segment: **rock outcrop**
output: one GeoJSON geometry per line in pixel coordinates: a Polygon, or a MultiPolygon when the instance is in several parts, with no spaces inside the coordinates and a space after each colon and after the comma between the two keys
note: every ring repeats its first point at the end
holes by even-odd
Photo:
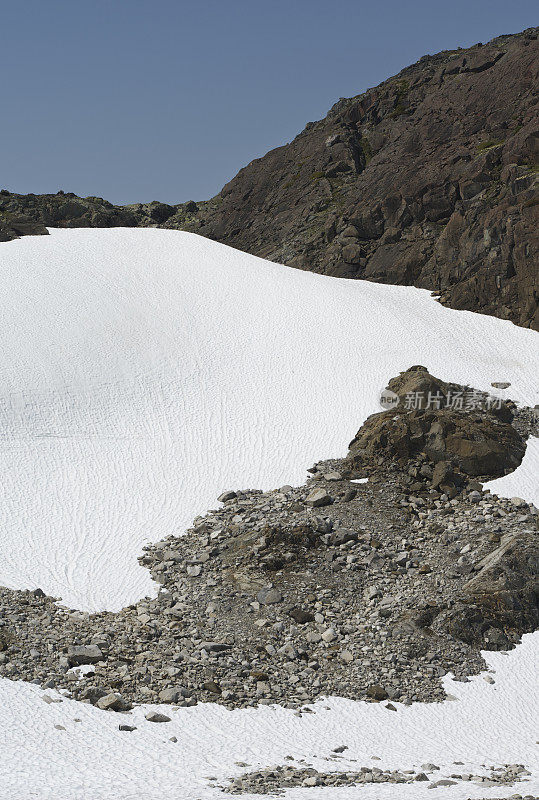
{"type": "Polygon", "coordinates": [[[432,479],[432,485],[437,486],[455,482],[462,484],[463,476],[480,476],[486,480],[496,478],[514,470],[520,463],[525,451],[525,444],[516,429],[511,425],[512,415],[511,404],[466,387],[446,383],[430,375],[425,367],[416,365],[388,383],[388,388],[400,399],[397,405],[387,411],[370,416],[350,444],[349,458],[353,464],[363,464],[367,458],[382,464],[384,458],[397,459],[402,463],[421,454],[426,459],[422,467],[423,473],[432,479]]]}
{"type": "Polygon", "coordinates": [[[48,234],[47,227],[73,228],[90,227],[102,228],[117,227],[156,227],[162,225],[174,216],[176,228],[189,222],[193,209],[198,209],[195,203],[187,203],[177,206],[172,206],[156,201],[144,204],[140,203],[126,206],[116,206],[99,197],[80,198],[73,193],[61,191],[55,194],[43,195],[28,194],[24,195],[12,193],[4,189],[0,193],[0,242],[9,240],[25,235],[39,235],[48,234]]]}

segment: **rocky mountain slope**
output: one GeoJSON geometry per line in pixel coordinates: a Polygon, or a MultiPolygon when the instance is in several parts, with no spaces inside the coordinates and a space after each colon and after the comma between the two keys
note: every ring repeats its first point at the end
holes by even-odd
{"type": "MultiPolygon", "coordinates": [[[[412,367],[389,384],[402,393],[400,437],[380,439],[380,424],[396,414],[393,409],[370,416],[351,443],[347,458],[316,463],[304,485],[270,491],[227,491],[219,497],[222,507],[194,520],[189,532],[146,546],[140,560],[161,587],[157,599],[145,598],[118,613],[82,614],[59,606],[40,589],[31,592],[0,589],[0,676],[67,689],[71,695],[106,710],[125,711],[141,701],[191,706],[205,700],[233,707],[278,703],[298,707],[323,695],[404,702],[442,699],[444,692],[439,679],[450,670],[457,681],[484,668],[479,649],[505,650],[517,644],[522,633],[535,630],[539,621],[537,594],[537,509],[518,498],[499,499],[477,482],[511,469],[523,457],[525,436],[536,431],[536,424],[508,400],[488,411],[489,395],[474,392],[475,402],[486,404],[483,413],[445,406],[457,392],[473,391],[437,380],[423,367],[412,367]],[[444,399],[441,409],[407,411],[405,399],[420,386],[444,399]],[[498,430],[498,440],[485,435],[484,417],[498,430]],[[362,445],[374,436],[380,443],[374,452],[362,445]],[[418,437],[416,427],[425,421],[426,438],[418,437]]],[[[150,721],[171,721],[158,712],[150,721]]]]}
{"type": "Polygon", "coordinates": [[[536,29],[516,36],[501,37],[484,46],[427,56],[395,77],[355,98],[340,100],[322,121],[312,123],[290,144],[272,151],[244,168],[199,215],[198,231],[267,258],[321,273],[423,287],[438,291],[449,305],[509,318],[520,324],[539,327],[537,268],[537,157],[539,149],[537,114],[538,43],[536,29]]]}
{"type": "Polygon", "coordinates": [[[20,196],[5,191],[0,194],[0,240],[27,233],[44,233],[44,226],[158,226],[191,230],[262,257],[319,273],[429,288],[451,307],[489,313],[539,330],[537,163],[539,148],[539,128],[537,122],[538,28],[514,35],[498,37],[487,44],[426,56],[394,77],[356,97],[339,100],[324,119],[310,124],[291,142],[250,163],[210,201],[172,206],[156,202],[116,208],[100,198],[81,199],[71,195],[20,196]]]}

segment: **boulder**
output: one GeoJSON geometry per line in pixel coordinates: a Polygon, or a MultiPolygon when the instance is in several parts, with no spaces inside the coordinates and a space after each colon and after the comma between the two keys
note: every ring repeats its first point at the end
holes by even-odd
{"type": "Polygon", "coordinates": [[[70,666],[76,666],[86,664],[93,664],[103,660],[103,654],[100,648],[94,644],[88,645],[71,645],[68,647],[67,654],[68,661],[70,666]]]}
{"type": "Polygon", "coordinates": [[[323,489],[313,489],[309,494],[305,500],[305,505],[316,508],[331,504],[332,500],[331,496],[323,489]]]}
{"type": "Polygon", "coordinates": [[[398,395],[400,403],[393,409],[370,416],[356,435],[349,448],[349,459],[356,468],[370,459],[382,455],[399,460],[408,460],[419,455],[426,456],[434,465],[431,484],[437,488],[455,480],[455,469],[469,476],[500,477],[515,469],[521,463],[525,450],[525,443],[517,431],[510,423],[512,412],[510,402],[500,403],[499,409],[489,397],[464,387],[446,383],[430,375],[425,367],[415,366],[388,382],[388,388],[398,395]]]}

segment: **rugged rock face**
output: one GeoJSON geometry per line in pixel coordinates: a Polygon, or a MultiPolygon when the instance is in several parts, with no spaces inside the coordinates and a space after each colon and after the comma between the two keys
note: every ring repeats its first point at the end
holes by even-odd
{"type": "Polygon", "coordinates": [[[426,57],[391,79],[357,97],[340,100],[322,121],[312,123],[292,142],[247,165],[199,215],[199,232],[264,257],[325,274],[400,284],[411,284],[437,291],[449,306],[494,314],[527,326],[539,328],[537,268],[537,157],[539,149],[537,114],[538,43],[536,28],[515,36],[500,37],[487,44],[426,57]]]}
{"type": "Polygon", "coordinates": [[[0,196],[0,239],[43,231],[43,225],[71,226],[152,225],[191,230],[249,252],[299,268],[331,275],[418,286],[434,290],[450,307],[489,313],[539,330],[539,301],[537,173],[539,134],[537,122],[538,28],[515,35],[499,37],[487,44],[426,56],[394,77],[356,97],[339,100],[323,120],[310,124],[291,142],[250,163],[210,201],[172,206],[156,203],[115,208],[98,197],[82,200],[72,195],[0,196]]]}

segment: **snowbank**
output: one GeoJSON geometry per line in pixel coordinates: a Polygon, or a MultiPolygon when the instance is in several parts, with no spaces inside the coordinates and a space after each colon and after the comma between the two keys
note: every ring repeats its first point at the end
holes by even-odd
{"type": "Polygon", "coordinates": [[[117,609],[155,591],[147,571],[136,563],[144,542],[183,532],[195,515],[215,505],[215,497],[226,488],[268,488],[301,481],[312,460],[345,454],[347,444],[367,415],[379,410],[378,394],[390,377],[417,362],[442,378],[488,390],[492,381],[511,381],[510,397],[533,404],[539,361],[536,334],[495,318],[444,309],[424,290],[334,279],[280,266],[187,233],[154,229],[52,230],[49,237],[27,237],[1,245],[0,290],[4,299],[0,328],[3,351],[0,396],[0,584],[15,588],[40,588],[71,606],[86,610],[117,609]]]}

